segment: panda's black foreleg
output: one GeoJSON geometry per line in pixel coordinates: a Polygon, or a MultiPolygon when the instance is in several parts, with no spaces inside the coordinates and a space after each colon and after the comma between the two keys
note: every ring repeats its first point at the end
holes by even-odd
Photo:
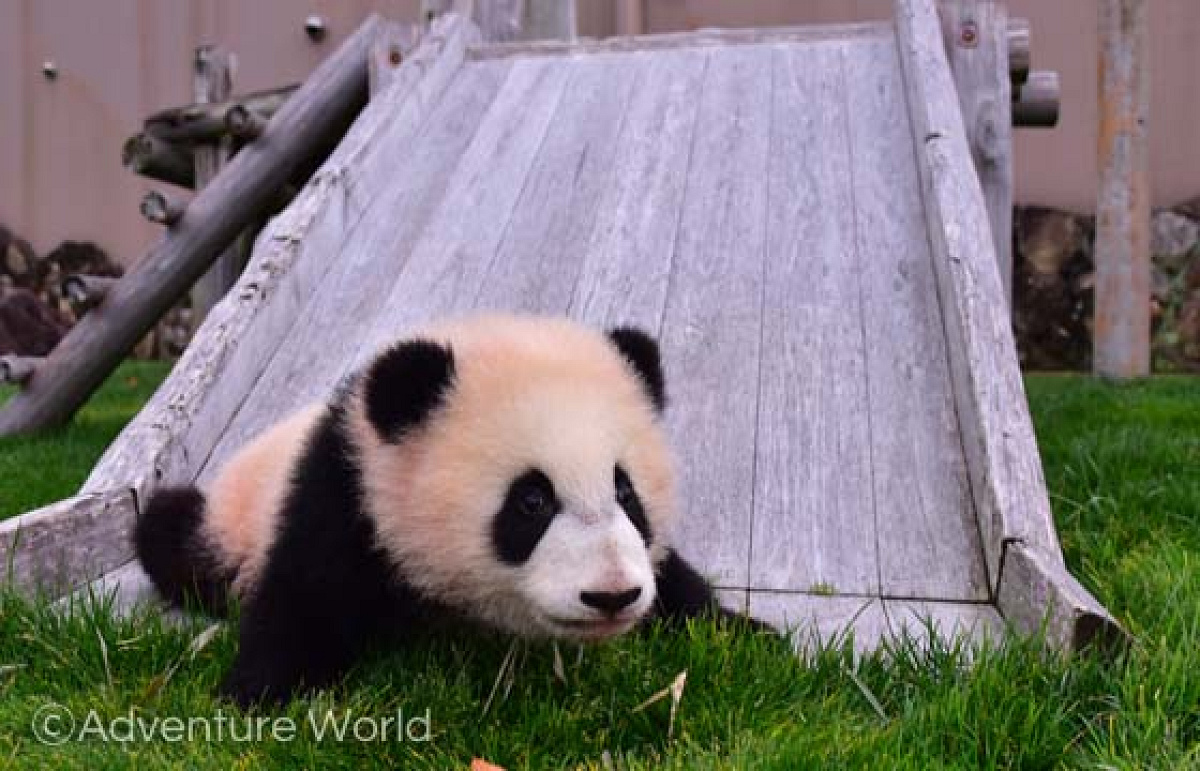
{"type": "Polygon", "coordinates": [[[653,615],[671,625],[680,624],[690,618],[713,617],[726,622],[744,625],[752,630],[777,634],[776,630],[768,624],[748,616],[731,611],[721,606],[710,583],[674,549],[670,549],[666,557],[656,571],[656,597],[653,615]]]}

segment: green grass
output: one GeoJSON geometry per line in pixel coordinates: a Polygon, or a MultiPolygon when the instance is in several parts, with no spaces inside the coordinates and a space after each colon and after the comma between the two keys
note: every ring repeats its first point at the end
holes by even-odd
{"type": "MultiPolygon", "coordinates": [[[[170,363],[151,361],[126,361],[103,385],[77,417],[64,428],[35,437],[0,437],[0,520],[60,499],[74,493],[109,443],[149,397],[169,371],[170,363]]],[[[0,405],[4,404],[15,390],[10,387],[0,386],[0,405]]]]}
{"type": "Polygon", "coordinates": [[[1027,642],[981,652],[968,668],[961,651],[901,649],[855,662],[845,650],[832,648],[803,664],[780,643],[699,625],[680,635],[656,633],[588,649],[578,661],[573,647],[563,647],[565,683],[555,675],[553,648],[542,644],[520,648],[485,712],[510,644],[501,638],[433,639],[362,662],[339,688],[265,716],[295,720],[298,735],[291,741],[104,742],[95,736],[54,749],[40,746],[29,725],[50,701],[70,707],[79,724],[95,709],[101,726],[132,714],[143,719],[207,717],[212,727],[219,712],[243,733],[242,716],[210,697],[235,650],[234,631],[223,626],[205,645],[205,621],[172,628],[152,614],[116,620],[101,602],[64,617],[39,604],[0,594],[0,762],[74,768],[140,767],[339,767],[464,768],[475,755],[512,768],[603,768],[606,750],[614,768],[1200,768],[1200,381],[1162,378],[1129,387],[1106,386],[1080,377],[1031,377],[1028,384],[1053,500],[1069,565],[1138,638],[1137,644],[1114,661],[1089,654],[1066,660],[1027,642]],[[305,715],[391,717],[400,708],[408,718],[429,712],[433,736],[429,742],[316,739],[305,715]],[[686,670],[687,684],[669,737],[670,698],[637,711],[636,707],[686,670]]]}

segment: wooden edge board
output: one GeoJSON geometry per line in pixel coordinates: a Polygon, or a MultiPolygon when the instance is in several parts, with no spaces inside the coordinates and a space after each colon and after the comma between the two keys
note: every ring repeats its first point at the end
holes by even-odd
{"type": "Polygon", "coordinates": [[[997,599],[998,609],[1014,627],[1028,634],[1041,634],[1056,647],[1072,650],[1094,647],[1109,650],[1118,648],[1129,641],[1129,635],[1112,616],[1062,564],[1046,559],[1044,554],[1019,542],[1010,542],[1005,549],[997,599]]]}
{"type": "Polygon", "coordinates": [[[788,634],[795,648],[803,656],[823,647],[851,642],[856,653],[866,653],[882,647],[886,650],[897,650],[910,643],[922,649],[928,648],[935,642],[948,648],[963,642],[969,648],[1001,641],[1006,630],[1005,623],[993,605],[985,603],[936,602],[917,600],[899,600],[865,596],[793,594],[752,590],[745,593],[749,613],[788,634]]]}
{"type": "Polygon", "coordinates": [[[1086,643],[1088,624],[1074,621],[1101,613],[1110,622],[1111,617],[1066,570],[1053,521],[1032,422],[1030,418],[982,190],[974,168],[934,0],[895,0],[897,42],[906,89],[939,297],[950,358],[953,389],[993,596],[1004,595],[999,609],[1025,631],[1033,631],[1029,619],[1046,619],[1051,629],[1071,632],[1053,637],[1054,642],[1073,648],[1086,643]],[[1027,561],[1038,567],[1025,569],[1027,561]]]}
{"type": "Polygon", "coordinates": [[[890,25],[885,22],[863,22],[848,24],[812,25],[770,28],[724,29],[708,28],[693,31],[652,35],[613,37],[603,39],[583,38],[572,41],[550,40],[526,41],[485,45],[469,52],[472,60],[503,58],[517,56],[547,56],[648,51],[680,48],[733,45],[773,44],[885,36],[890,33],[890,25]]]}
{"type": "Polygon", "coordinates": [[[216,306],[173,371],[144,408],[109,447],[83,486],[83,493],[129,486],[142,495],[160,482],[177,483],[192,480],[273,355],[284,334],[319,285],[349,228],[365,208],[366,202],[354,201],[353,190],[364,184],[356,176],[385,173],[384,164],[366,162],[379,149],[378,136],[389,129],[391,117],[408,97],[429,101],[430,94],[420,93],[423,77],[447,80],[462,62],[466,47],[478,38],[472,24],[456,15],[440,18],[410,58],[391,77],[388,90],[373,100],[342,142],[289,208],[263,229],[250,264],[233,290],[216,306]],[[438,58],[449,58],[445,67],[434,66],[438,58]]]}
{"type": "Polygon", "coordinates": [[[132,555],[129,533],[136,514],[136,499],[129,488],[75,496],[0,523],[0,557],[3,561],[3,581],[28,594],[60,595],[87,581],[97,578],[129,561],[132,555]]]}

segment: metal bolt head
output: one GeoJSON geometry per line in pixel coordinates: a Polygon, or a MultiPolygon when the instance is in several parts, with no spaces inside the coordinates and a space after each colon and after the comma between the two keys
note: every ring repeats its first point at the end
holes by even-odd
{"type": "Polygon", "coordinates": [[[304,25],[305,33],[312,42],[320,42],[324,40],[327,34],[327,26],[323,17],[318,15],[310,15],[305,21],[304,25]]]}
{"type": "Polygon", "coordinates": [[[50,59],[43,62],[42,69],[42,74],[46,80],[53,81],[57,79],[59,73],[56,63],[50,59]]]}
{"type": "Polygon", "coordinates": [[[968,20],[963,22],[960,28],[959,39],[959,45],[966,48],[973,48],[977,46],[979,42],[979,30],[977,22],[968,20]]]}
{"type": "Polygon", "coordinates": [[[393,66],[399,66],[403,60],[403,53],[398,45],[393,45],[389,47],[388,54],[389,63],[393,66]]]}

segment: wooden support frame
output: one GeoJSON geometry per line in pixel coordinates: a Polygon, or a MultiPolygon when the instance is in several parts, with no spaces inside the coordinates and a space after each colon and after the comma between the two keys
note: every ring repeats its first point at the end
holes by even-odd
{"type": "Polygon", "coordinates": [[[213,182],[197,193],[183,222],[168,232],[157,246],[112,288],[102,313],[90,313],[74,327],[37,370],[29,384],[0,410],[0,434],[34,431],[66,421],[159,318],[187,289],[239,232],[262,215],[298,167],[314,162],[313,155],[328,147],[331,136],[341,136],[367,99],[367,55],[381,21],[372,16],[327,59],[273,118],[264,141],[248,145],[213,182]]]}
{"type": "Polygon", "coordinates": [[[1035,437],[1029,415],[983,193],[975,172],[971,149],[945,47],[934,0],[895,0],[896,35],[906,87],[937,285],[947,337],[954,396],[993,595],[1002,615],[1024,633],[1046,632],[1050,643],[1068,648],[1083,647],[1098,637],[1122,637],[1118,623],[1066,570],[1053,521],[1035,437]]]}

